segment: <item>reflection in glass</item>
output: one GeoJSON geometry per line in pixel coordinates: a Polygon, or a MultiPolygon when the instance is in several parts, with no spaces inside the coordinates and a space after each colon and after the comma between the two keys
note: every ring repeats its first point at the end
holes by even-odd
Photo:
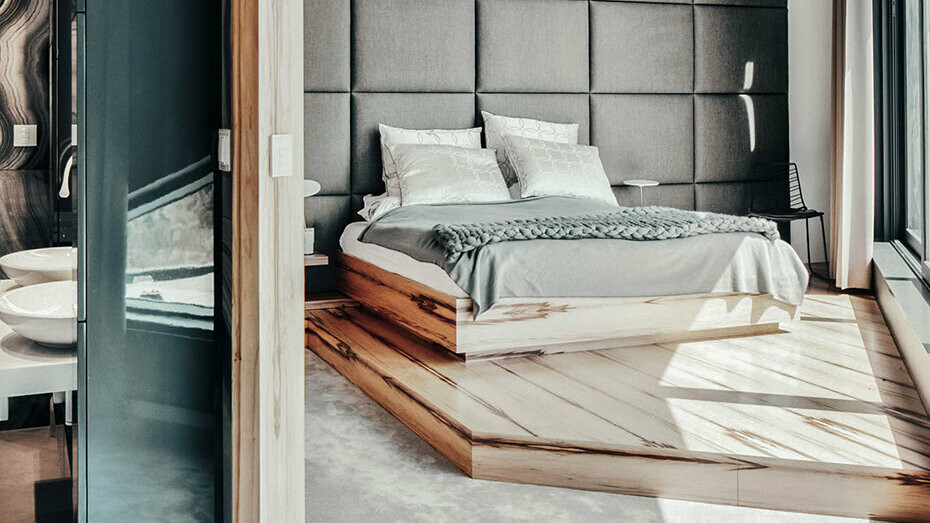
{"type": "Polygon", "coordinates": [[[214,295],[213,173],[210,169],[212,164],[210,156],[137,190],[130,194],[127,233],[127,320],[207,331],[213,331],[214,295]]]}

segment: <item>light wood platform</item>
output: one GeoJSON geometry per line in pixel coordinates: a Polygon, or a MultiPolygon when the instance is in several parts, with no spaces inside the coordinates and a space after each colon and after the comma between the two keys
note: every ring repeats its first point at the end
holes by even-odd
{"type": "Polygon", "coordinates": [[[780,330],[781,324],[794,320],[798,307],[775,300],[771,295],[743,293],[724,293],[647,297],[617,297],[609,298],[571,297],[501,298],[476,320],[471,299],[454,297],[345,253],[338,253],[334,258],[334,272],[337,289],[371,311],[417,336],[434,343],[467,360],[493,359],[503,357],[562,353],[655,343],[774,333],[780,330]]]}
{"type": "Polygon", "coordinates": [[[359,307],[307,311],[307,346],[472,477],[786,510],[909,521],[930,521],[930,423],[873,298],[822,293],[809,295],[788,332],[742,338],[651,345],[465,363],[454,356],[378,319],[359,307]]]}

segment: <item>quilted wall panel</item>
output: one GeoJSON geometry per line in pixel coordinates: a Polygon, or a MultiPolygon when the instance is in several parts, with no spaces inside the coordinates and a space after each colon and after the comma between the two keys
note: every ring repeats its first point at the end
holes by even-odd
{"type": "MultiPolygon", "coordinates": [[[[480,111],[580,124],[579,141],[598,145],[615,194],[622,205],[639,205],[639,190],[622,185],[623,179],[652,178],[663,184],[646,190],[646,203],[740,214],[746,210],[754,162],[788,160],[787,71],[787,0],[306,0],[305,43],[306,178],[321,182],[322,194],[308,201],[305,214],[308,225],[317,228],[317,252],[334,253],[343,227],[355,218],[364,194],[383,192],[377,125],[381,123],[408,128],[462,128],[482,125],[480,111]]],[[[310,291],[331,290],[332,283],[328,269],[314,269],[310,291]]]]}

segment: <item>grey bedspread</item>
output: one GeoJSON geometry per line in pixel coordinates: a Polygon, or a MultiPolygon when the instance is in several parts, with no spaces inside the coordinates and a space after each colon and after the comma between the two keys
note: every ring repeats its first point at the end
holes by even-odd
{"type": "Polygon", "coordinates": [[[437,225],[489,223],[601,214],[617,211],[617,207],[589,200],[557,197],[548,197],[498,203],[408,206],[391,211],[367,226],[358,240],[402,252],[417,260],[438,265],[474,300],[476,316],[504,297],[631,297],[723,292],[767,293],[784,302],[799,305],[807,285],[807,271],[791,247],[781,240],[773,241],[756,232],[730,232],[655,241],[641,241],[601,238],[565,239],[537,239],[488,243],[450,260],[434,229],[437,225]]]}

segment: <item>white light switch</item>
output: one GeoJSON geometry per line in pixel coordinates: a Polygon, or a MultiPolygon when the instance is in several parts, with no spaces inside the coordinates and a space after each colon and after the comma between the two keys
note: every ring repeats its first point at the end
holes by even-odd
{"type": "Polygon", "coordinates": [[[272,177],[281,177],[292,176],[294,169],[294,154],[293,135],[289,134],[276,134],[271,136],[271,173],[272,177]]]}
{"type": "Polygon", "coordinates": [[[13,125],[13,143],[14,147],[33,147],[37,146],[37,125],[13,125]]]}

